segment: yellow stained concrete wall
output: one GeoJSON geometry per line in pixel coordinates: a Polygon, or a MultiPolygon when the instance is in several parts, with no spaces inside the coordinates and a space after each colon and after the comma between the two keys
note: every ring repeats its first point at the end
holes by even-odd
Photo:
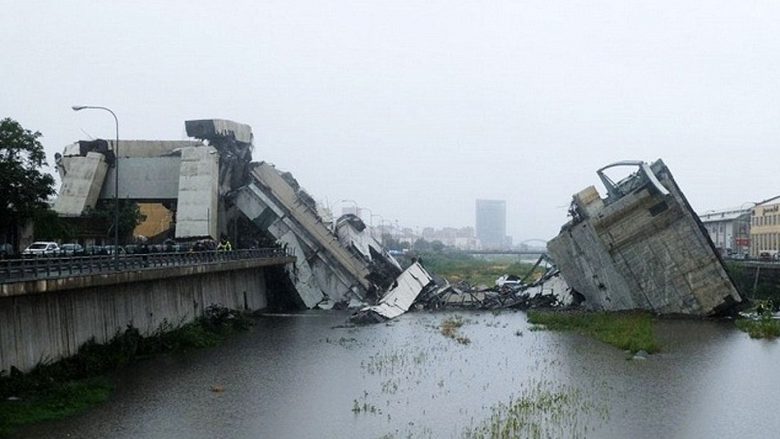
{"type": "Polygon", "coordinates": [[[761,252],[778,252],[780,249],[780,203],[757,206],[752,210],[750,236],[751,240],[750,245],[750,253],[752,257],[759,257],[761,252]]]}
{"type": "Polygon", "coordinates": [[[133,236],[140,236],[150,237],[158,235],[170,229],[173,221],[173,212],[160,203],[138,203],[141,214],[145,216],[145,220],[134,229],[133,236]]]}

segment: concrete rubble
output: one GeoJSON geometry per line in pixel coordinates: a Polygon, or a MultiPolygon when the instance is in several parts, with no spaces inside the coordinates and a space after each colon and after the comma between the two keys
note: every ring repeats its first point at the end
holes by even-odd
{"type": "Polygon", "coordinates": [[[370,231],[359,217],[353,214],[346,214],[339,218],[335,223],[336,233],[341,244],[368,263],[370,267],[369,279],[377,285],[379,289],[386,290],[401,273],[403,269],[394,257],[371,235],[370,231]]]}
{"type": "Polygon", "coordinates": [[[578,304],[578,299],[561,275],[559,271],[546,256],[541,256],[524,276],[520,277],[514,282],[500,282],[506,275],[498,279],[496,287],[475,287],[465,282],[453,285],[443,279],[437,279],[435,287],[427,289],[420,294],[415,303],[415,308],[430,310],[453,309],[485,309],[489,310],[504,309],[522,309],[564,307],[578,304]],[[545,263],[544,273],[535,280],[531,280],[533,273],[545,263]]]}
{"type": "Polygon", "coordinates": [[[419,262],[414,262],[398,277],[392,287],[381,299],[376,305],[366,307],[361,309],[352,315],[350,320],[355,323],[378,323],[395,318],[407,312],[422,291],[432,283],[432,278],[419,262]]]}
{"type": "Polygon", "coordinates": [[[548,251],[566,281],[581,297],[586,308],[597,310],[623,310],[640,309],[667,314],[716,315],[731,311],[742,300],[707,233],[664,163],[660,159],[651,164],[638,161],[617,162],[596,171],[607,191],[607,197],[602,199],[594,187],[590,186],[574,195],[570,210],[571,220],[562,227],[560,234],[548,243],[548,251]],[[603,171],[617,166],[637,167],[637,171],[615,184],[603,171]]]}

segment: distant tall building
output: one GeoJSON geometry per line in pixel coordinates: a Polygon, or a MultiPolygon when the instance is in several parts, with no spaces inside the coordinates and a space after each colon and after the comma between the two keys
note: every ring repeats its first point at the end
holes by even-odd
{"type": "Polygon", "coordinates": [[[486,249],[502,249],[507,247],[506,224],[506,202],[503,200],[478,200],[476,202],[476,236],[480,243],[481,248],[486,249]]]}

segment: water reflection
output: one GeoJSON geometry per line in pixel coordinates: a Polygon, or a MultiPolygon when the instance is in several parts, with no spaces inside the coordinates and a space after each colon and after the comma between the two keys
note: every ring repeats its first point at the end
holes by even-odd
{"type": "Polygon", "coordinates": [[[774,371],[780,360],[778,344],[752,340],[725,322],[660,321],[657,326],[663,352],[644,361],[626,361],[626,353],[577,334],[530,331],[524,313],[461,313],[467,321],[459,330],[472,341],[467,346],[439,334],[438,324],[450,314],[407,314],[392,324],[353,328],[337,327],[345,322],[346,313],[310,312],[297,316],[261,318],[252,330],[217,348],[157,358],[135,365],[120,376],[118,392],[110,402],[78,418],[36,427],[23,433],[23,437],[173,437],[301,438],[342,437],[456,437],[490,419],[499,404],[540,392],[536,388],[578,393],[573,412],[559,416],[554,435],[579,432],[589,437],[769,437],[780,428],[780,420],[773,415],[775,395],[780,383],[774,371]],[[225,392],[211,392],[212,385],[224,386],[225,392]]]}

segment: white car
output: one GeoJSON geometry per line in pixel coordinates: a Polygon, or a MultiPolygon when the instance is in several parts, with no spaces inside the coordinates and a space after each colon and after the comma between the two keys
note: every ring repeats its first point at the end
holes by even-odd
{"type": "Polygon", "coordinates": [[[505,274],[497,279],[495,283],[499,288],[505,286],[509,287],[513,287],[522,286],[523,284],[522,280],[519,277],[511,275],[505,274]]]}
{"type": "Polygon", "coordinates": [[[40,256],[44,255],[48,256],[57,254],[59,251],[59,245],[55,242],[49,242],[41,241],[39,242],[35,242],[26,248],[22,253],[23,256],[40,256]]]}

